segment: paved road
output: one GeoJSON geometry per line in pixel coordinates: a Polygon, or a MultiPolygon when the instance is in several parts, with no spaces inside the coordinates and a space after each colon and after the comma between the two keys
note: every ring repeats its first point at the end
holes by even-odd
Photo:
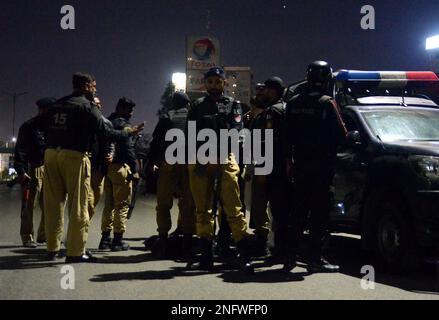
{"type": "MultiPolygon", "coordinates": [[[[65,290],[61,288],[63,261],[50,263],[44,261],[45,255],[44,247],[33,249],[20,248],[19,225],[19,189],[10,190],[4,186],[0,186],[0,299],[177,299],[200,300],[207,299],[216,300],[241,299],[245,300],[296,299],[439,299],[439,284],[434,267],[427,267],[423,270],[411,275],[394,276],[377,271],[375,289],[365,290],[361,289],[361,280],[363,276],[360,271],[363,265],[372,263],[368,255],[361,251],[359,239],[337,234],[331,241],[330,253],[334,262],[342,264],[342,272],[338,274],[322,274],[308,275],[303,267],[298,267],[294,273],[287,275],[276,271],[276,267],[260,269],[254,276],[244,275],[236,271],[228,270],[219,264],[213,273],[185,271],[184,264],[171,261],[156,261],[143,248],[142,243],[145,237],[155,234],[154,196],[140,198],[133,219],[129,222],[127,236],[132,247],[131,251],[124,253],[95,253],[102,258],[102,264],[74,265],[75,279],[75,290],[65,290]]],[[[97,248],[100,236],[99,227],[100,213],[92,223],[88,245],[90,249],[97,248]]]]}

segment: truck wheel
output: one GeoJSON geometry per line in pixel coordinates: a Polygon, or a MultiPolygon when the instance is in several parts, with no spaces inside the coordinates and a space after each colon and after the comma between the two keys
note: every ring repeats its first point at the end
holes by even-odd
{"type": "Polygon", "coordinates": [[[407,271],[414,269],[417,264],[415,238],[409,218],[400,205],[395,201],[385,201],[379,207],[379,216],[377,222],[377,227],[376,231],[378,250],[381,257],[389,269],[394,272],[407,271]]]}

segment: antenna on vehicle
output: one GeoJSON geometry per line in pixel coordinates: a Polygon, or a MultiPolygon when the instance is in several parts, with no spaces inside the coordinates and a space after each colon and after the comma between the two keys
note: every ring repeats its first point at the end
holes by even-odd
{"type": "Polygon", "coordinates": [[[402,98],[402,105],[407,107],[407,104],[405,102],[405,98],[404,93],[405,95],[405,90],[403,87],[402,92],[402,96],[401,94],[402,98]]]}

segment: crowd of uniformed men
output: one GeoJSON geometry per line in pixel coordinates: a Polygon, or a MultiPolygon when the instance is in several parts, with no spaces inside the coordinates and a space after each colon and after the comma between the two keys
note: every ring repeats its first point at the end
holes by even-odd
{"type": "MultiPolygon", "coordinates": [[[[141,172],[158,173],[156,211],[158,235],[145,242],[157,258],[167,258],[177,241],[181,249],[181,257],[191,269],[212,270],[214,263],[214,253],[225,256],[234,256],[243,270],[253,272],[252,257],[263,257],[268,265],[280,264],[287,273],[295,267],[301,238],[308,224],[310,233],[310,252],[307,266],[310,272],[333,272],[340,268],[325,259],[322,250],[327,231],[327,222],[331,203],[330,192],[334,171],[337,146],[344,142],[346,131],[336,103],[328,94],[332,83],[332,69],[326,62],[316,61],[308,67],[306,88],[286,101],[283,81],[275,76],[256,86],[249,112],[244,114],[240,102],[224,95],[226,82],[224,70],[217,67],[210,69],[205,75],[206,95],[192,102],[185,93],[177,92],[172,97],[172,106],[160,119],[155,129],[145,167],[141,170],[135,151],[135,142],[145,124],[134,126],[129,122],[136,104],[128,98],[121,98],[109,119],[103,117],[101,103],[96,94],[96,80],[89,74],[77,73],[73,75],[73,93],[61,99],[45,98],[37,101],[38,115],[21,126],[15,150],[15,166],[22,188],[21,238],[25,247],[36,247],[37,243],[47,243],[48,259],[54,260],[60,257],[63,232],[64,208],[68,210],[68,230],[66,238],[66,263],[95,262],[99,260],[86,249],[88,229],[100,198],[105,195],[101,225],[102,235],[99,250],[126,251],[130,246],[123,240],[133,194],[133,188],[139,181],[141,172]],[[187,130],[187,121],[196,121],[197,131],[209,128],[218,133],[223,129],[273,129],[273,171],[267,175],[254,175],[254,169],[265,164],[254,161],[249,165],[237,160],[244,158],[229,152],[227,159],[218,159],[217,164],[168,164],[165,158],[165,152],[170,143],[165,141],[166,132],[171,129],[187,130]],[[247,224],[244,202],[245,184],[251,181],[250,225],[247,224]],[[37,203],[41,204],[42,216],[36,239],[34,239],[33,211],[37,203]],[[170,235],[172,226],[171,213],[174,197],[178,198],[179,213],[176,230],[170,235]],[[270,231],[274,232],[274,247],[267,246],[270,231]]],[[[262,150],[267,141],[262,134],[262,150]]]]}

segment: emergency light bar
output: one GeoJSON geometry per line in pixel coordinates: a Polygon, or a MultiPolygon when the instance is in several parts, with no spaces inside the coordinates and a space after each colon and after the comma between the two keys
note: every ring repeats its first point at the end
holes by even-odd
{"type": "Polygon", "coordinates": [[[434,72],[426,71],[411,71],[407,72],[391,71],[364,71],[346,70],[342,70],[337,72],[335,77],[335,81],[340,84],[347,83],[366,84],[378,87],[404,87],[413,82],[439,82],[439,79],[434,72]]]}
{"type": "Polygon", "coordinates": [[[420,81],[439,81],[439,79],[434,72],[426,71],[401,72],[387,71],[377,71],[373,72],[367,71],[351,71],[343,70],[338,72],[335,80],[338,81],[409,81],[413,80],[420,81]]]}

